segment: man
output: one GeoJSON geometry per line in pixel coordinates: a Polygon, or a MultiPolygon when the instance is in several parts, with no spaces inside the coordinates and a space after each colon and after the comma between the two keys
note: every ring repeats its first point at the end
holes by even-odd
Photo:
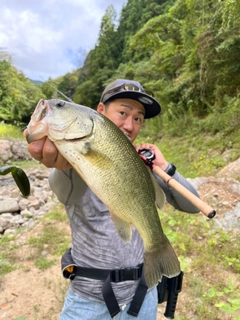
{"type": "MultiPolygon", "coordinates": [[[[50,172],[49,182],[52,189],[59,199],[65,206],[69,218],[72,234],[72,249],[63,256],[63,274],[69,276],[71,281],[69,290],[67,294],[60,318],[62,320],[78,319],[91,320],[97,319],[106,320],[111,318],[129,320],[135,316],[141,320],[156,320],[158,300],[156,287],[141,291],[139,287],[144,288],[144,280],[141,273],[143,260],[143,242],[137,231],[133,227],[132,238],[128,243],[124,243],[119,237],[110,217],[108,209],[96,196],[79,176],[71,166],[59,153],[52,142],[47,138],[29,144],[29,150],[33,157],[48,167],[55,168],[50,172]],[[106,280],[102,273],[111,271],[111,280],[106,280]],[[77,266],[72,274],[67,267],[73,264],[77,266]],[[124,274],[125,278],[120,276],[124,274]]],[[[155,117],[161,112],[161,105],[151,96],[146,93],[140,83],[132,80],[118,79],[106,87],[96,110],[107,117],[121,130],[125,133],[131,142],[135,140],[142,126],[144,119],[155,117]]],[[[179,174],[174,166],[166,160],[156,145],[144,143],[136,147],[137,151],[141,149],[151,149],[155,155],[154,163],[197,196],[196,190],[179,174]]],[[[168,202],[179,210],[191,213],[198,213],[197,209],[177,192],[172,189],[160,178],[156,177],[159,184],[165,193],[168,202]]]]}

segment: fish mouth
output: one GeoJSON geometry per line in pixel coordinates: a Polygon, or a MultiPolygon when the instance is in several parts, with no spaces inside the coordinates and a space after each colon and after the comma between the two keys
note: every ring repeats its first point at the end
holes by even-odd
{"type": "Polygon", "coordinates": [[[26,139],[28,143],[34,142],[32,141],[42,138],[44,135],[41,133],[46,130],[46,125],[42,120],[47,116],[48,112],[52,109],[47,100],[41,99],[38,103],[31,117],[31,121],[29,123],[26,130],[26,139]],[[36,129],[37,126],[37,131],[36,129]]]}
{"type": "Polygon", "coordinates": [[[36,112],[35,119],[33,120],[37,121],[41,121],[44,117],[45,118],[48,112],[52,109],[47,100],[41,99],[38,104],[36,108],[36,112]]]}

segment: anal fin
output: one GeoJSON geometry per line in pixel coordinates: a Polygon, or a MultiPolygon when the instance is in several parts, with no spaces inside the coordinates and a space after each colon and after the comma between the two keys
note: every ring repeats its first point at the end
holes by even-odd
{"type": "Polygon", "coordinates": [[[131,224],[123,220],[117,216],[111,213],[110,213],[112,220],[114,224],[121,239],[126,242],[130,241],[132,235],[132,231],[131,224]]]}

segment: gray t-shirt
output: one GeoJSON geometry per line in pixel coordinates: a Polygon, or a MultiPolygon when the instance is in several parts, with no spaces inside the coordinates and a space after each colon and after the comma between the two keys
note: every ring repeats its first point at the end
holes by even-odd
{"type": "MultiPolygon", "coordinates": [[[[63,171],[52,169],[49,177],[49,181],[51,188],[58,198],[65,206],[69,218],[72,234],[72,257],[76,264],[80,266],[85,267],[108,269],[114,269],[130,267],[134,267],[143,262],[143,242],[137,230],[133,227],[132,237],[130,241],[126,243],[120,238],[112,221],[107,207],[98,198],[78,175],[74,169],[63,171]]],[[[80,277],[76,277],[71,283],[71,288],[73,292],[82,298],[94,301],[104,301],[101,293],[103,282],[100,280],[96,280],[80,277]]],[[[177,209],[181,211],[192,213],[196,213],[200,211],[190,203],[176,191],[170,187],[159,177],[155,176],[166,195],[167,201],[177,209]]],[[[139,281],[126,281],[118,283],[112,283],[113,290],[119,305],[128,304],[132,299],[139,281]]],[[[191,192],[198,196],[197,192],[190,183],[183,178],[177,171],[173,177],[191,192]]]]}

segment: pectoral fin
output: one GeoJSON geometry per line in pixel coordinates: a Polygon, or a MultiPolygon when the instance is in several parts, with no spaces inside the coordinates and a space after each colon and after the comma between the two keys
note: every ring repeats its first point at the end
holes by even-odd
{"type": "Polygon", "coordinates": [[[84,153],[85,159],[94,167],[102,169],[105,168],[105,170],[110,170],[113,166],[113,162],[111,158],[97,149],[93,147],[90,144],[84,148],[86,148],[87,152],[84,153]]]}
{"type": "Polygon", "coordinates": [[[131,224],[123,220],[117,216],[111,213],[110,213],[112,220],[114,224],[121,239],[126,242],[130,241],[132,235],[132,231],[131,224]]]}
{"type": "Polygon", "coordinates": [[[91,150],[90,144],[88,142],[84,141],[78,141],[75,145],[76,149],[79,153],[84,154],[84,155],[90,152],[91,150]]]}
{"type": "Polygon", "coordinates": [[[92,146],[90,142],[82,140],[81,142],[81,140],[76,142],[74,148],[80,153],[85,155],[85,156],[88,160],[90,162],[96,163],[96,158],[101,161],[107,162],[111,161],[111,163],[112,163],[111,159],[99,150],[93,147],[92,146]]]}

